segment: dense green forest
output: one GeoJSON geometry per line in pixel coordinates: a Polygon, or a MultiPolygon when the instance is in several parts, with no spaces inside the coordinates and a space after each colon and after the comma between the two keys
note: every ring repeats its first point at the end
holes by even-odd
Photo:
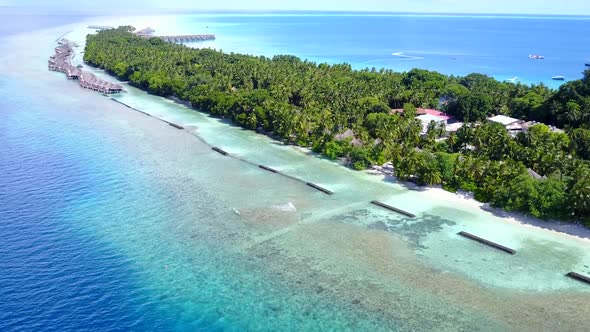
{"type": "Polygon", "coordinates": [[[456,77],[418,69],[403,74],[384,69],[353,70],[349,64],[332,65],[315,63],[284,55],[271,58],[226,53],[208,49],[194,49],[181,45],[166,43],[157,38],[146,39],[133,36],[131,27],[121,27],[88,36],[84,57],[85,61],[156,95],[177,97],[190,103],[197,109],[231,120],[242,127],[271,134],[289,143],[310,147],[330,158],[343,160],[356,170],[392,161],[397,177],[424,185],[441,185],[448,191],[465,190],[474,192],[477,199],[511,211],[520,211],[539,217],[583,220],[590,227],[590,83],[590,71],[585,72],[583,79],[566,83],[557,91],[542,85],[531,86],[502,82],[481,74],[456,77]],[[422,135],[422,124],[416,117],[416,107],[441,109],[467,123],[460,130],[445,137],[445,128],[431,123],[426,134],[422,135]],[[544,123],[512,137],[502,125],[485,121],[488,116],[503,114],[544,123]],[[566,132],[553,132],[547,125],[562,127],[566,132]],[[531,169],[544,177],[540,179],[529,174],[531,169]],[[404,108],[404,113],[391,113],[392,109],[404,108]]]}

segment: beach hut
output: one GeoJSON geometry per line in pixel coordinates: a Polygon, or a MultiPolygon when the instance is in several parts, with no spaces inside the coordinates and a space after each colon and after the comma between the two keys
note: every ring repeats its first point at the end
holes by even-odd
{"type": "Polygon", "coordinates": [[[48,61],[48,69],[64,73],[68,79],[78,80],[81,87],[108,94],[119,93],[124,91],[122,86],[97,77],[91,73],[82,71],[81,66],[73,66],[72,61],[74,54],[72,47],[73,43],[65,39],[62,39],[59,46],[55,48],[55,54],[51,56],[48,61]]]}
{"type": "Polygon", "coordinates": [[[351,139],[351,144],[356,147],[359,147],[363,145],[363,143],[355,137],[355,134],[350,128],[343,133],[335,135],[334,139],[337,141],[343,141],[349,139],[351,139]]]}

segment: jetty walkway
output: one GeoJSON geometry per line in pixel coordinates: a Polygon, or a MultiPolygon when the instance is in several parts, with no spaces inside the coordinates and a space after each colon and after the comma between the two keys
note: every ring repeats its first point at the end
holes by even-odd
{"type": "Polygon", "coordinates": [[[48,69],[50,70],[64,73],[69,80],[78,80],[81,87],[107,94],[112,94],[124,92],[124,88],[122,86],[97,77],[92,73],[83,71],[72,64],[72,60],[75,55],[74,48],[75,44],[67,39],[62,39],[58,42],[59,46],[55,48],[55,54],[51,56],[48,62],[48,69]]]}
{"type": "Polygon", "coordinates": [[[177,43],[190,42],[206,41],[210,40],[214,40],[216,39],[215,35],[211,34],[199,34],[195,35],[188,35],[166,36],[159,36],[157,37],[167,42],[177,43]]]}
{"type": "Polygon", "coordinates": [[[202,41],[215,40],[216,36],[213,34],[202,34],[182,35],[178,35],[158,36],[154,35],[155,30],[150,27],[145,28],[135,32],[135,35],[144,38],[159,38],[166,42],[176,43],[197,42],[202,41]]]}
{"type": "Polygon", "coordinates": [[[101,25],[88,25],[87,27],[88,29],[101,30],[106,30],[113,29],[115,28],[111,26],[101,25]]]}

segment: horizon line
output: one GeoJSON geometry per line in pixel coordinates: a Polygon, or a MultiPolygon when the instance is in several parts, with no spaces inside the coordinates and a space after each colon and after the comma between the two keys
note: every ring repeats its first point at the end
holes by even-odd
{"type": "MultiPolygon", "coordinates": [[[[453,16],[496,16],[515,17],[519,16],[538,17],[567,17],[590,18],[590,13],[586,14],[569,14],[525,13],[476,12],[432,12],[410,11],[385,11],[363,10],[328,10],[306,9],[210,9],[204,10],[185,8],[117,8],[118,13],[132,11],[138,13],[153,14],[156,12],[163,14],[169,14],[182,12],[187,13],[214,14],[244,14],[248,13],[255,14],[275,14],[279,13],[304,14],[354,14],[377,15],[422,15],[426,16],[430,15],[453,16]]],[[[76,13],[80,14],[89,13],[96,13],[100,14],[109,13],[111,12],[102,8],[90,9],[54,8],[62,13],[76,13]]],[[[0,5],[0,8],[9,9],[47,9],[52,6],[41,6],[37,7],[12,5],[0,5]]],[[[45,13],[50,15],[55,13],[45,13]]]]}

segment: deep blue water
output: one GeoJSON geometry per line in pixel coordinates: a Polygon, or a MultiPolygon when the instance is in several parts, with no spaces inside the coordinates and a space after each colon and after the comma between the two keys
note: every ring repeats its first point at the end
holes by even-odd
{"type": "Polygon", "coordinates": [[[76,226],[88,221],[67,212],[75,206],[81,208],[104,195],[122,195],[113,188],[122,183],[116,172],[105,171],[110,167],[121,170],[121,165],[114,165],[112,161],[102,157],[109,145],[96,144],[102,140],[89,129],[75,123],[81,120],[64,113],[49,112],[37,103],[24,96],[16,84],[0,80],[0,112],[2,119],[0,126],[0,240],[0,331],[42,330],[53,331],[74,331],[87,330],[98,331],[162,329],[166,321],[156,320],[158,309],[134,281],[138,272],[127,258],[106,242],[76,226]],[[63,131],[58,128],[69,128],[63,131]]]}
{"type": "Polygon", "coordinates": [[[416,67],[439,71],[447,74],[464,75],[474,72],[488,74],[502,80],[517,77],[523,82],[544,82],[552,86],[560,84],[551,80],[554,75],[562,75],[569,79],[580,79],[586,60],[590,58],[590,18],[586,17],[447,16],[425,15],[211,15],[188,18],[186,27],[192,32],[211,31],[217,34],[218,40],[213,44],[225,50],[267,55],[278,54],[292,54],[315,61],[335,63],[347,62],[358,68],[383,67],[403,71],[416,67]],[[535,61],[528,58],[532,54],[544,55],[547,59],[535,61]],[[392,53],[401,53],[407,57],[393,56],[392,53]]]}

